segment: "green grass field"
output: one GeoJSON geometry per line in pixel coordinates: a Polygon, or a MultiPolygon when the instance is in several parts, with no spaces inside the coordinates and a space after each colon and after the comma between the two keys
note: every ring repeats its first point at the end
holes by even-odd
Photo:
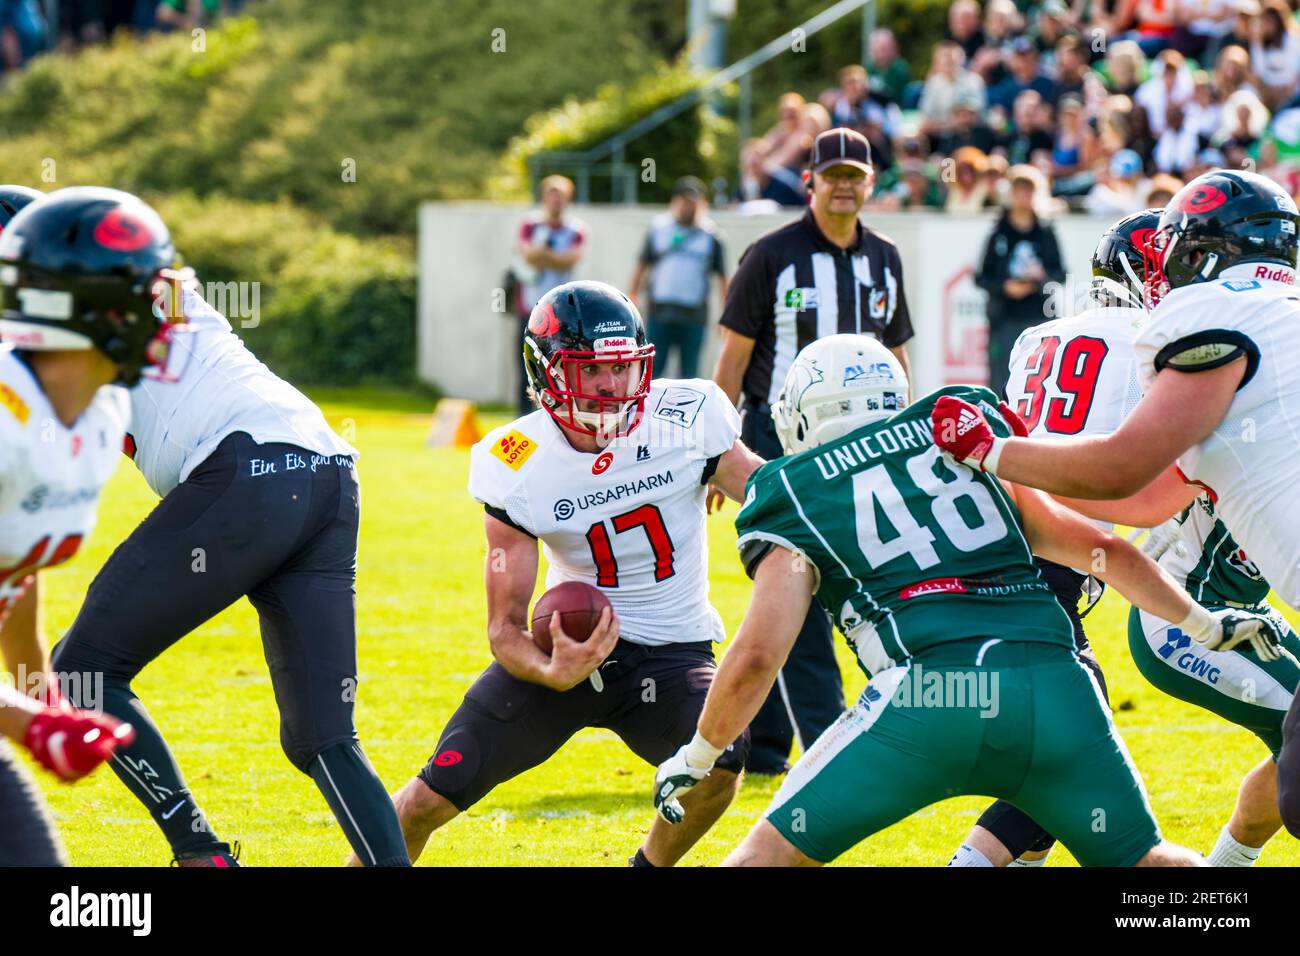
{"type": "MultiPolygon", "coordinates": [[[[361,741],[390,790],[398,788],[422,766],[469,683],[490,660],[484,626],[482,510],[465,494],[467,451],[425,448],[429,405],[423,398],[372,391],[315,393],[330,418],[362,451],[363,520],[359,564],[360,686],[357,716],[361,741]]],[[[346,842],[310,779],[294,770],[280,752],[276,714],[253,611],[243,600],[174,647],[144,671],[135,688],[171,741],[191,787],[222,839],[242,841],[245,865],[337,865],[348,855],[346,842]]],[[[652,769],[633,756],[611,732],[592,730],[579,733],[551,762],[503,786],[435,836],[419,865],[622,865],[649,827],[652,769]]],[[[1150,688],[1128,658],[1124,626],[1128,605],[1109,592],[1087,623],[1107,675],[1119,725],[1143,774],[1165,836],[1206,853],[1230,814],[1239,780],[1267,751],[1251,734],[1150,688]]],[[[171,852],[147,815],[107,769],[71,788],[41,777],[76,865],[166,865],[171,852]]],[[[134,469],[124,461],[105,496],[97,532],[71,565],[45,575],[46,629],[51,641],[68,626],[96,569],[156,501],[134,469]]],[[[942,865],[988,801],[963,797],[936,805],[864,842],[840,861],[848,865],[942,865]]],[[[712,597],[732,634],[747,605],[749,586],[734,552],[733,504],[710,520],[712,597]]],[[[717,864],[765,809],[776,781],[748,781],[730,811],[683,862],[699,865],[717,864]]],[[[1263,865],[1297,865],[1300,847],[1284,832],[1264,851],[1263,865]]],[[[864,681],[840,642],[847,694],[858,695],[864,681]]],[[[152,595],[145,581],[133,599],[147,616],[152,595]]],[[[1067,853],[1058,847],[1052,865],[1073,865],[1067,853]]]]}

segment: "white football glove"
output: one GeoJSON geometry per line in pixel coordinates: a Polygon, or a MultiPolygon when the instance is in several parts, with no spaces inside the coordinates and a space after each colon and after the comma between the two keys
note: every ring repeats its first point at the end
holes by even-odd
{"type": "Polygon", "coordinates": [[[657,768],[655,779],[653,799],[657,812],[670,824],[680,823],[684,817],[685,812],[679,801],[678,796],[702,781],[711,771],[718,756],[722,753],[722,749],[712,747],[698,732],[693,740],[680,748],[676,753],[657,768]]]}
{"type": "Polygon", "coordinates": [[[1161,556],[1172,547],[1176,555],[1181,558],[1187,558],[1189,553],[1181,534],[1181,526],[1176,519],[1172,518],[1151,529],[1140,546],[1140,550],[1153,560],[1158,561],[1161,556]]]}
{"type": "Polygon", "coordinates": [[[1178,627],[1208,650],[1229,651],[1248,641],[1256,656],[1265,661],[1277,660],[1281,654],[1280,645],[1281,635],[1273,621],[1268,617],[1259,613],[1229,608],[1212,612],[1195,603],[1193,609],[1178,627]]]}

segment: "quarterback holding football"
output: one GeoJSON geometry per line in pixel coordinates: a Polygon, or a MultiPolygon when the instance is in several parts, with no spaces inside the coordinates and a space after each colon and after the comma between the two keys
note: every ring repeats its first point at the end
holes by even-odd
{"type": "MultiPolygon", "coordinates": [[[[736,409],[711,380],[653,380],[653,351],[636,308],[622,292],[603,283],[580,281],[561,285],[541,298],[531,315],[523,344],[525,368],[539,409],[489,434],[472,449],[468,491],[486,510],[488,637],[495,660],[467,691],[426,766],[394,798],[412,860],[418,857],[433,831],[478,802],[498,785],[549,758],[583,727],[608,727],[645,761],[657,765],[690,738],[716,668],[711,645],[724,639],[722,621],[709,602],[705,498],[709,483],[739,501],[749,474],[762,462],[740,442],[736,409]],[[600,589],[611,605],[585,643],[565,635],[557,614],[550,623],[551,650],[547,654],[529,631],[528,605],[537,580],[539,540],[548,562],[547,586],[577,580],[600,589]]],[[[748,743],[740,727],[719,757],[717,774],[694,797],[692,826],[672,827],[657,819],[631,863],[642,866],[674,865],[726,808],[737,790],[748,743]]]]}

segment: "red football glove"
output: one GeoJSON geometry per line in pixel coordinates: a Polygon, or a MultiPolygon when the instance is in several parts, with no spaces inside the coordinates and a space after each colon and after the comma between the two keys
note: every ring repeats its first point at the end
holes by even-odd
{"type": "Polygon", "coordinates": [[[999,411],[1011,429],[1014,436],[1025,438],[1029,437],[1029,430],[1027,425],[1017,412],[1005,402],[1000,402],[998,406],[999,411]]]}
{"type": "Polygon", "coordinates": [[[962,463],[993,474],[1001,444],[1005,441],[994,434],[982,411],[970,402],[951,396],[942,396],[937,400],[931,413],[932,435],[937,445],[962,463]]]}
{"type": "Polygon", "coordinates": [[[64,781],[74,781],[88,774],[111,756],[118,747],[130,745],[134,738],[133,727],[108,716],[68,709],[48,708],[34,715],[23,742],[39,763],[64,781]]]}

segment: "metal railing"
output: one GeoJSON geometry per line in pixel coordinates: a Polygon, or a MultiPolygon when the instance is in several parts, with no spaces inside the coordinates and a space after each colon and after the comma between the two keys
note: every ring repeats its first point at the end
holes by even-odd
{"type": "Polygon", "coordinates": [[[558,151],[539,153],[528,158],[531,191],[536,195],[542,169],[571,171],[575,182],[577,202],[590,202],[590,187],[593,176],[609,176],[611,180],[611,202],[636,203],[639,179],[639,166],[626,162],[625,151],[628,144],[679,115],[732,82],[739,82],[738,129],[741,143],[749,138],[752,125],[752,72],[783,53],[792,51],[792,38],[798,30],[805,39],[860,9],[863,13],[862,42],[862,62],[867,62],[867,40],[875,25],[875,0],[840,0],[747,56],[716,72],[699,86],[668,103],[595,146],[585,151],[558,151]]]}

